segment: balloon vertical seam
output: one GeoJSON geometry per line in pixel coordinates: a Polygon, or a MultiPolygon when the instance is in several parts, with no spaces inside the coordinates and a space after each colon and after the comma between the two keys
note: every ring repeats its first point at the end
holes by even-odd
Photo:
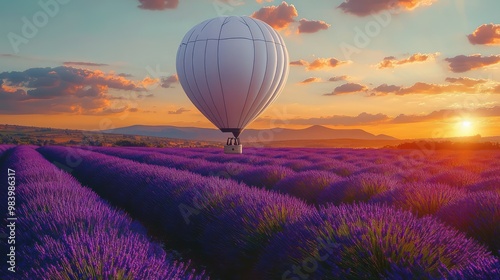
{"type": "Polygon", "coordinates": [[[218,41],[217,46],[217,68],[219,77],[219,81],[221,89],[222,97],[224,104],[225,111],[226,117],[226,126],[229,127],[229,120],[227,112],[227,105],[225,99],[224,91],[222,83],[222,79],[220,71],[220,41],[223,27],[226,22],[228,18],[226,18],[220,28],[219,33],[218,41]]]}
{"type": "MultiPolygon", "coordinates": [[[[206,110],[210,113],[211,117],[215,120],[217,119],[215,114],[212,112],[211,108],[208,104],[203,95],[199,87],[195,72],[194,61],[195,49],[197,41],[198,43],[198,38],[201,32],[214,20],[212,18],[212,20],[206,23],[201,29],[196,36],[195,40],[193,44],[192,61],[192,70],[195,84],[199,95],[203,101],[203,102],[206,106],[206,110]]],[[[206,50],[208,42],[209,41],[205,41],[205,50],[206,50]]],[[[206,63],[205,60],[204,58],[204,62],[206,63]]]]}
{"type": "Polygon", "coordinates": [[[252,82],[254,77],[255,66],[256,52],[256,47],[254,38],[253,33],[251,29],[246,22],[244,24],[247,26],[250,33],[251,38],[252,36],[253,52],[253,59],[252,72],[246,96],[244,105],[242,109],[242,113],[239,118],[238,125],[238,127],[244,128],[241,122],[242,117],[246,107],[250,93],[250,90],[252,86],[252,82]]]}

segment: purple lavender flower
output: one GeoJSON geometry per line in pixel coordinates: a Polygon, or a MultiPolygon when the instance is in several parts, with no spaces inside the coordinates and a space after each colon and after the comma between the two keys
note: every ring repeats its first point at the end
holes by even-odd
{"type": "Polygon", "coordinates": [[[440,173],[426,180],[430,183],[436,183],[447,184],[453,187],[460,188],[466,187],[475,184],[479,179],[479,175],[468,171],[460,170],[454,169],[456,170],[451,170],[440,173]]]}
{"type": "Polygon", "coordinates": [[[269,165],[267,166],[257,167],[242,171],[234,178],[241,181],[250,186],[263,187],[269,189],[273,188],[277,183],[279,181],[286,177],[291,176],[296,172],[286,167],[269,165]]]}
{"type": "Polygon", "coordinates": [[[312,204],[316,203],[322,191],[330,185],[341,180],[342,178],[330,172],[324,171],[313,171],[305,171],[286,177],[278,182],[274,187],[273,190],[292,195],[303,199],[307,202],[312,204]]]}
{"type": "Polygon", "coordinates": [[[444,207],[437,213],[437,217],[446,223],[454,227],[485,244],[496,254],[500,254],[500,222],[500,194],[492,192],[477,192],[469,194],[461,200],[458,200],[444,207]]]}
{"type": "MultiPolygon", "coordinates": [[[[102,199],[89,189],[81,186],[73,177],[55,167],[32,148],[24,146],[15,147],[2,167],[15,169],[19,179],[16,189],[17,215],[23,217],[16,222],[18,252],[21,257],[17,265],[18,276],[23,279],[116,279],[120,278],[141,279],[206,279],[203,272],[199,275],[190,269],[190,264],[177,262],[167,256],[159,244],[150,241],[144,228],[124,213],[110,206],[102,199]]],[[[64,148],[59,148],[61,153],[64,148]]]]}
{"type": "Polygon", "coordinates": [[[293,277],[305,279],[378,279],[393,276],[401,277],[415,275],[437,278],[447,278],[447,270],[458,270],[471,265],[486,264],[484,271],[494,267],[496,259],[481,246],[458,232],[440,223],[432,217],[417,218],[410,213],[383,206],[361,204],[359,205],[345,205],[323,209],[319,214],[312,213],[305,216],[297,222],[287,227],[273,239],[252,271],[252,278],[257,279],[293,279],[293,277]]]}
{"type": "Polygon", "coordinates": [[[369,200],[374,196],[391,190],[397,185],[397,181],[389,177],[377,174],[369,173],[364,173],[355,175],[331,185],[322,191],[318,199],[318,203],[326,204],[327,203],[331,203],[338,205],[342,203],[365,202],[369,200]]]}
{"type": "Polygon", "coordinates": [[[444,184],[422,183],[413,183],[409,184],[406,184],[387,192],[375,196],[370,202],[379,203],[386,203],[391,206],[410,211],[418,216],[433,215],[443,207],[454,201],[461,199],[466,196],[466,192],[462,189],[454,188],[444,184]]]}

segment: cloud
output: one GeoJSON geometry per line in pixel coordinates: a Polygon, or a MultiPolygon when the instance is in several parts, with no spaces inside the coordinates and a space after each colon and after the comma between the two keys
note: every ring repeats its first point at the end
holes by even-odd
{"type": "MultiPolygon", "coordinates": [[[[428,113],[417,115],[412,115],[400,114],[394,117],[381,113],[373,114],[364,112],[356,116],[336,115],[323,117],[303,118],[294,118],[285,120],[287,124],[300,125],[321,125],[344,126],[358,126],[384,124],[399,124],[425,122],[440,120],[447,120],[455,118],[463,118],[464,116],[476,118],[489,117],[495,117],[500,116],[500,106],[495,106],[493,107],[480,107],[473,109],[446,109],[434,111],[428,113]]],[[[268,123],[274,121],[279,121],[283,122],[283,119],[277,120],[266,118],[259,118],[256,122],[264,122],[268,123]]]]}
{"type": "Polygon", "coordinates": [[[161,81],[161,87],[166,88],[172,88],[172,85],[178,82],[179,80],[177,74],[175,74],[170,76],[162,78],[161,81]]]}
{"type": "Polygon", "coordinates": [[[338,67],[338,66],[349,63],[348,61],[342,61],[335,58],[318,58],[309,63],[303,59],[290,62],[291,67],[292,66],[306,66],[306,70],[320,70],[338,67]]]}
{"type": "Polygon", "coordinates": [[[174,111],[168,111],[168,114],[179,115],[185,113],[183,112],[187,112],[191,111],[184,108],[180,108],[174,111]]]}
{"type": "Polygon", "coordinates": [[[8,54],[2,53],[1,52],[0,57],[4,57],[17,58],[22,58],[21,56],[13,54],[8,54]]]}
{"type": "Polygon", "coordinates": [[[137,108],[129,108],[128,111],[131,112],[137,112],[140,110],[137,108]]]}
{"type": "MultiPolygon", "coordinates": [[[[298,24],[297,33],[315,33],[319,31],[328,29],[330,25],[323,21],[315,20],[308,20],[303,18],[298,21],[296,19],[298,16],[298,12],[293,4],[289,4],[284,1],[278,6],[268,6],[260,8],[260,9],[252,14],[251,17],[261,20],[267,23],[274,28],[278,30],[283,30],[291,28],[292,26],[295,28],[297,22],[298,24]]],[[[272,0],[267,0],[267,2],[272,2],[272,0]]],[[[262,3],[262,1],[258,1],[256,2],[262,3]]]]}
{"type": "Polygon", "coordinates": [[[344,84],[335,88],[332,93],[323,94],[326,96],[332,96],[337,95],[354,93],[364,91],[368,90],[367,89],[367,87],[363,85],[354,83],[348,83],[344,84]]]}
{"type": "Polygon", "coordinates": [[[142,9],[149,10],[160,10],[173,9],[177,8],[178,4],[179,4],[179,0],[139,0],[140,5],[138,7],[142,9]]]}
{"type": "Polygon", "coordinates": [[[500,106],[493,107],[485,107],[473,109],[469,109],[465,111],[462,109],[445,109],[437,111],[434,111],[430,113],[421,115],[409,115],[401,114],[391,120],[391,123],[408,123],[423,122],[437,120],[444,120],[456,117],[463,117],[464,114],[475,117],[475,118],[482,117],[491,117],[500,116],[500,106]]]}
{"type": "Polygon", "coordinates": [[[323,21],[319,21],[309,20],[302,18],[299,22],[298,33],[315,33],[321,30],[327,30],[330,26],[330,25],[323,21]]]}
{"type": "Polygon", "coordinates": [[[471,34],[467,36],[470,43],[476,45],[476,44],[487,45],[500,45],[500,24],[495,24],[491,23],[489,24],[484,24],[480,26],[471,34]]]}
{"type": "Polygon", "coordinates": [[[147,91],[142,81],[136,82],[114,74],[107,74],[99,70],[78,69],[64,66],[52,68],[33,68],[20,72],[16,71],[0,73],[0,114],[49,114],[62,113],[85,114],[107,114],[125,110],[129,107],[119,99],[109,94],[109,89],[143,92],[147,91]]]}
{"type": "Polygon", "coordinates": [[[308,65],[306,69],[309,70],[319,70],[331,68],[335,68],[336,67],[347,63],[347,61],[341,61],[335,58],[320,58],[316,59],[310,63],[308,65]]]}
{"type": "Polygon", "coordinates": [[[149,98],[154,97],[154,94],[152,93],[148,93],[150,94],[139,94],[137,97],[141,99],[144,98],[149,98]]]}
{"type": "Polygon", "coordinates": [[[97,67],[104,66],[108,66],[110,65],[101,63],[83,62],[73,62],[69,61],[67,62],[63,62],[63,65],[68,66],[80,66],[97,67]]]}
{"type": "Polygon", "coordinates": [[[439,53],[430,54],[426,54],[416,53],[407,58],[399,60],[394,57],[395,56],[386,57],[378,64],[378,68],[380,69],[387,68],[393,68],[400,65],[419,62],[423,62],[431,60],[435,58],[438,54],[439,53]]]}
{"type": "Polygon", "coordinates": [[[252,14],[251,17],[262,20],[274,28],[279,30],[287,28],[291,24],[295,22],[295,18],[299,15],[294,5],[289,5],[284,1],[278,6],[271,6],[263,7],[257,11],[252,14]]]}
{"type": "Polygon", "coordinates": [[[336,76],[329,78],[329,80],[327,81],[333,82],[342,81],[346,81],[350,79],[350,77],[345,75],[341,75],[343,76],[336,76]]]}
{"type": "Polygon", "coordinates": [[[369,15],[373,13],[377,13],[386,10],[412,10],[418,7],[423,6],[428,6],[433,4],[436,0],[347,0],[338,6],[343,12],[351,14],[358,16],[365,16],[369,15]]]}
{"type": "Polygon", "coordinates": [[[486,83],[487,81],[488,80],[480,79],[476,79],[465,77],[455,78],[449,77],[444,80],[450,83],[454,83],[459,84],[470,87],[472,87],[476,85],[486,83]]]}
{"type": "Polygon", "coordinates": [[[401,88],[400,86],[383,84],[373,89],[372,96],[382,96],[386,95],[390,93],[395,93],[402,89],[401,88]]]}
{"type": "Polygon", "coordinates": [[[325,125],[344,126],[348,126],[365,125],[379,123],[388,121],[391,119],[387,115],[381,114],[371,114],[364,112],[356,116],[336,115],[324,117],[310,118],[300,118],[290,119],[286,121],[288,124],[301,125],[325,125]]]}
{"type": "Polygon", "coordinates": [[[488,90],[487,90],[483,92],[489,93],[500,94],[500,84],[496,85],[495,87],[491,88],[488,90]]]}
{"type": "Polygon", "coordinates": [[[467,56],[465,55],[459,55],[452,58],[446,58],[445,61],[449,62],[449,67],[452,72],[459,73],[465,72],[487,66],[496,64],[500,62],[500,55],[484,56],[477,54],[467,56]]]}
{"type": "Polygon", "coordinates": [[[315,77],[312,77],[308,78],[304,80],[301,82],[299,83],[302,84],[307,84],[316,82],[320,82],[321,80],[321,78],[315,77]]]}
{"type": "Polygon", "coordinates": [[[290,65],[293,66],[307,66],[309,63],[307,61],[303,60],[296,60],[298,61],[294,61],[290,62],[290,65]]]}
{"type": "MultiPolygon", "coordinates": [[[[411,115],[401,114],[395,117],[393,117],[380,113],[376,114],[372,114],[364,112],[356,116],[336,115],[324,117],[304,118],[299,118],[287,119],[285,123],[297,125],[321,125],[344,126],[357,126],[381,124],[398,124],[411,123],[426,122],[440,120],[447,120],[455,118],[463,118],[464,116],[477,118],[486,117],[495,117],[500,116],[500,106],[496,106],[492,107],[481,107],[473,109],[463,110],[465,109],[445,109],[419,115],[411,115]]],[[[267,118],[261,118],[256,121],[265,122],[274,121],[267,118]]]]}
{"type": "Polygon", "coordinates": [[[400,86],[383,84],[371,90],[371,96],[383,96],[392,93],[397,95],[418,94],[435,94],[458,93],[496,93],[496,87],[500,84],[486,80],[480,79],[475,79],[466,77],[454,78],[449,77],[445,79],[449,84],[437,84],[421,82],[418,82],[408,87],[404,87],[400,86]]]}
{"type": "Polygon", "coordinates": [[[437,0],[347,0],[338,7],[345,13],[351,14],[362,17],[363,16],[367,16],[373,13],[377,13],[386,10],[391,10],[396,11],[401,10],[408,11],[412,10],[421,6],[429,6],[437,0]]]}
{"type": "Polygon", "coordinates": [[[448,93],[463,92],[470,89],[469,87],[461,85],[453,84],[447,84],[443,85],[439,84],[435,84],[420,82],[418,82],[411,86],[406,88],[402,88],[396,92],[397,95],[416,94],[437,94],[448,93]]]}

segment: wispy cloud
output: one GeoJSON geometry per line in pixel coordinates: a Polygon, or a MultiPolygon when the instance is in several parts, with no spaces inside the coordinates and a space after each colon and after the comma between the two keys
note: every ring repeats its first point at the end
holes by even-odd
{"type": "Polygon", "coordinates": [[[68,66],[83,66],[94,67],[109,66],[108,64],[100,63],[86,62],[82,62],[66,61],[68,62],[63,62],[63,65],[68,66]]]}
{"type": "Polygon", "coordinates": [[[296,60],[298,61],[294,61],[290,62],[290,65],[293,66],[307,66],[309,63],[307,61],[303,60],[296,60]]]}
{"type": "Polygon", "coordinates": [[[400,91],[402,87],[394,85],[392,85],[382,84],[373,89],[371,95],[374,96],[382,96],[386,95],[390,93],[396,93],[400,91]]]}
{"type": "MultiPolygon", "coordinates": [[[[290,119],[286,120],[287,123],[297,125],[321,125],[344,126],[350,126],[365,125],[379,123],[383,122],[390,121],[390,117],[384,114],[371,114],[364,112],[356,116],[337,115],[321,117],[309,118],[298,118],[290,119]]],[[[260,121],[268,121],[265,118],[260,121]]]]}
{"type": "MultiPolygon", "coordinates": [[[[411,114],[400,114],[396,116],[391,116],[381,113],[374,114],[364,112],[356,116],[340,115],[335,115],[322,117],[304,118],[293,118],[285,120],[287,124],[298,125],[320,125],[343,126],[362,126],[386,124],[399,124],[425,122],[440,121],[452,119],[458,117],[463,117],[464,113],[464,109],[443,109],[417,115],[411,114]]],[[[500,106],[495,106],[493,107],[481,107],[467,110],[468,115],[475,118],[490,117],[495,117],[500,116],[500,106]]],[[[278,121],[268,118],[261,118],[257,120],[257,122],[267,122],[278,121]]],[[[283,121],[281,118],[279,121],[283,121]]]]}
{"type": "Polygon", "coordinates": [[[306,66],[306,70],[321,70],[334,68],[348,63],[350,62],[346,61],[342,61],[335,58],[318,58],[309,63],[309,62],[302,60],[293,61],[289,64],[292,66],[306,66]]]}
{"type": "Polygon", "coordinates": [[[178,4],[179,4],[179,0],[139,0],[140,5],[138,7],[142,9],[149,10],[160,10],[173,9],[177,8],[178,4]]]}
{"type": "Polygon", "coordinates": [[[397,95],[420,94],[428,94],[433,95],[451,93],[496,93],[495,88],[500,84],[495,82],[482,79],[475,79],[466,77],[454,78],[449,77],[445,80],[448,84],[438,84],[434,83],[418,82],[408,87],[404,87],[400,86],[383,84],[370,90],[372,96],[383,96],[392,93],[397,95]]]}
{"type": "Polygon", "coordinates": [[[321,80],[321,78],[315,77],[312,77],[308,78],[304,80],[301,82],[299,83],[302,84],[307,84],[311,83],[320,82],[321,80]]]}
{"type": "Polygon", "coordinates": [[[377,65],[379,69],[388,68],[393,68],[401,65],[415,63],[428,61],[433,60],[436,56],[440,55],[438,53],[430,54],[425,54],[417,53],[412,55],[407,58],[402,59],[398,59],[394,56],[386,57],[377,65]]]}
{"type": "Polygon", "coordinates": [[[386,10],[402,10],[409,11],[421,6],[428,6],[432,4],[438,0],[347,0],[338,6],[343,12],[351,14],[358,16],[365,16],[369,15],[373,13],[377,13],[386,10]]]}
{"type": "Polygon", "coordinates": [[[445,61],[449,62],[449,67],[452,72],[459,73],[465,72],[495,64],[500,63],[500,55],[484,56],[480,54],[474,54],[472,55],[460,55],[450,58],[446,58],[445,61]]]}
{"type": "MultiPolygon", "coordinates": [[[[391,123],[410,123],[431,121],[438,120],[445,120],[456,117],[461,117],[464,113],[462,109],[444,109],[442,110],[434,111],[430,113],[426,114],[418,115],[411,115],[401,114],[391,120],[391,123]]],[[[494,107],[485,107],[467,110],[467,114],[476,118],[479,117],[489,117],[500,116],[500,106],[496,106],[494,107]]]]}
{"type": "Polygon", "coordinates": [[[329,78],[328,82],[329,81],[332,82],[343,81],[347,81],[351,78],[350,77],[346,75],[341,75],[343,76],[336,76],[329,78]]]}
{"type": "Polygon", "coordinates": [[[342,61],[335,58],[318,58],[311,62],[307,67],[308,70],[319,70],[331,68],[335,68],[336,67],[347,63],[347,61],[342,61]]]}
{"type": "Polygon", "coordinates": [[[166,88],[172,88],[172,85],[176,83],[178,83],[179,80],[177,74],[175,74],[167,77],[163,77],[161,80],[161,87],[166,88]]]}
{"type": "Polygon", "coordinates": [[[168,111],[168,114],[178,115],[182,114],[186,112],[187,112],[191,111],[184,108],[180,108],[174,111],[168,111]]]}
{"type": "Polygon", "coordinates": [[[454,77],[449,77],[444,80],[450,83],[454,83],[463,85],[468,87],[472,87],[476,85],[483,84],[487,82],[487,80],[481,79],[475,79],[466,77],[452,78],[454,77]]]}
{"type": "Polygon", "coordinates": [[[337,87],[330,93],[323,94],[326,96],[331,96],[354,93],[361,92],[368,90],[369,89],[365,86],[360,84],[354,83],[347,83],[337,87]]]}

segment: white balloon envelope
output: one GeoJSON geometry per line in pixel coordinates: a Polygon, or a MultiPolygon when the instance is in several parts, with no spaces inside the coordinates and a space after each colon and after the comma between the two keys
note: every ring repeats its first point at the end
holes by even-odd
{"type": "Polygon", "coordinates": [[[229,16],[210,19],[197,25],[187,32],[180,45],[177,54],[176,67],[180,83],[189,98],[202,114],[223,132],[232,132],[236,139],[247,125],[260,115],[279,95],[284,87],[288,76],[289,64],[288,52],[282,38],[272,27],[260,20],[244,16],[229,16]]]}

